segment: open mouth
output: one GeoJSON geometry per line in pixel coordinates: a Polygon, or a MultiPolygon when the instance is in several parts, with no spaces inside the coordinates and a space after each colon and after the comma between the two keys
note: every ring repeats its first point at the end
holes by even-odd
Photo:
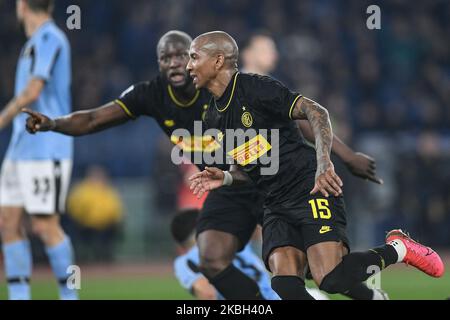
{"type": "Polygon", "coordinates": [[[198,79],[196,75],[194,74],[190,74],[190,75],[192,79],[194,84],[198,82],[198,79]]]}
{"type": "Polygon", "coordinates": [[[176,83],[183,82],[185,79],[185,74],[181,73],[173,73],[169,75],[169,78],[171,82],[176,83]]]}

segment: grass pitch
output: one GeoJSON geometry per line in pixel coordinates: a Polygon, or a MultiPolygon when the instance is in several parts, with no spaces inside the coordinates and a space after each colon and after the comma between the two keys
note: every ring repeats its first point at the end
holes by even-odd
{"type": "MultiPolygon", "coordinates": [[[[108,273],[102,274],[86,274],[82,279],[81,283],[80,298],[88,300],[179,300],[192,299],[191,295],[179,286],[178,282],[170,273],[169,265],[166,275],[142,274],[133,274],[129,275],[108,273]]],[[[448,272],[440,279],[431,278],[411,267],[399,266],[388,269],[382,272],[381,283],[382,288],[389,293],[391,299],[396,300],[412,299],[416,300],[431,299],[442,300],[450,297],[450,276],[448,272]]],[[[38,276],[32,282],[32,293],[33,299],[42,300],[58,299],[56,282],[48,273],[44,276],[38,276]]],[[[0,285],[0,299],[3,300],[7,298],[6,286],[3,279],[0,285]]],[[[332,295],[331,299],[346,299],[339,295],[332,295]]]]}

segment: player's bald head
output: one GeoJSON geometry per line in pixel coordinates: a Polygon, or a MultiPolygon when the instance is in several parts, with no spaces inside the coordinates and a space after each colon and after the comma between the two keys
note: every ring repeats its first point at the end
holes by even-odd
{"type": "Polygon", "coordinates": [[[237,44],[233,37],[231,37],[228,33],[221,31],[214,31],[212,32],[205,33],[199,36],[193,41],[200,50],[205,51],[208,55],[213,56],[221,53],[224,57],[227,65],[232,68],[237,68],[239,53],[239,49],[237,44]]]}
{"type": "Polygon", "coordinates": [[[160,52],[167,44],[172,43],[172,44],[177,43],[183,44],[188,50],[190,46],[192,41],[191,35],[190,37],[187,33],[177,30],[171,30],[162,36],[159,41],[157,47],[157,54],[159,55],[160,52]]]}

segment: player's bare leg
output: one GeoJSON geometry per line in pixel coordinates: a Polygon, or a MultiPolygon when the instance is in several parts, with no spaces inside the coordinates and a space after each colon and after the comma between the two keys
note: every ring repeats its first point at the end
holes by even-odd
{"type": "Polygon", "coordinates": [[[46,247],[52,247],[57,245],[63,241],[65,236],[64,232],[60,225],[60,220],[59,215],[55,214],[50,215],[36,215],[32,216],[31,220],[32,228],[33,233],[37,235],[42,241],[46,247]]]}
{"type": "Polygon", "coordinates": [[[227,299],[241,300],[244,299],[262,299],[257,283],[247,276],[234,266],[232,262],[239,247],[239,241],[237,237],[231,234],[215,230],[208,230],[199,234],[197,239],[200,255],[200,268],[202,272],[209,280],[212,285],[227,299]],[[238,286],[240,290],[235,290],[238,286]]]}
{"type": "Polygon", "coordinates": [[[234,258],[239,246],[239,242],[238,238],[231,234],[214,230],[208,230],[199,234],[197,240],[200,253],[200,266],[205,276],[212,278],[216,276],[229,266],[234,258]]]}
{"type": "Polygon", "coordinates": [[[22,224],[23,214],[23,209],[16,207],[2,207],[0,210],[0,231],[3,244],[6,244],[18,241],[24,240],[26,237],[25,231],[22,224]]]}
{"type": "Polygon", "coordinates": [[[312,246],[307,249],[308,262],[311,272],[313,279],[319,288],[322,282],[323,278],[328,274],[341,262],[344,255],[344,245],[340,242],[324,242],[312,246]]]}
{"type": "Polygon", "coordinates": [[[291,300],[313,300],[313,297],[306,291],[304,279],[304,272],[307,261],[306,260],[306,254],[294,247],[282,247],[274,249],[269,258],[269,265],[273,274],[272,283],[272,288],[282,299],[291,300]]]}
{"type": "Polygon", "coordinates": [[[0,207],[0,234],[1,234],[4,257],[6,279],[8,283],[9,298],[12,300],[29,300],[31,297],[29,284],[32,266],[32,262],[30,246],[25,233],[22,222],[23,216],[23,209],[19,207],[0,207]]]}

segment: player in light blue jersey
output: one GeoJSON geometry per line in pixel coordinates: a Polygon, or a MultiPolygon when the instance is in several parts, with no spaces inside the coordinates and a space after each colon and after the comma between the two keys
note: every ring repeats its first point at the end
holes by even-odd
{"type": "Polygon", "coordinates": [[[17,0],[17,17],[24,28],[28,40],[21,51],[17,67],[14,97],[0,113],[0,130],[13,121],[13,134],[0,173],[0,227],[8,286],[10,299],[30,299],[30,290],[29,283],[32,266],[30,247],[21,222],[24,210],[31,216],[32,229],[44,243],[53,271],[59,283],[61,299],[77,299],[77,292],[66,285],[68,276],[67,269],[73,262],[73,252],[70,240],[61,228],[58,214],[64,212],[66,196],[70,178],[72,163],[73,143],[72,138],[54,133],[42,135],[29,135],[25,129],[26,115],[19,112],[25,107],[57,117],[70,112],[71,98],[70,90],[71,82],[71,56],[69,43],[65,35],[51,19],[53,0],[17,0]]]}
{"type": "MultiPolygon", "coordinates": [[[[177,248],[180,254],[174,261],[174,267],[175,275],[182,287],[186,289],[197,298],[203,300],[214,300],[223,298],[202,274],[199,268],[200,263],[199,250],[196,244],[195,235],[195,228],[199,215],[199,210],[195,209],[188,209],[180,212],[175,215],[171,223],[171,232],[173,237],[177,243],[177,248]]],[[[237,253],[233,261],[234,266],[251,278],[257,282],[261,293],[266,300],[280,300],[279,296],[272,290],[270,276],[265,270],[264,264],[261,260],[253,251],[249,244],[241,252],[237,253]]],[[[317,300],[326,300],[328,297],[316,289],[307,289],[317,300]]]]}

